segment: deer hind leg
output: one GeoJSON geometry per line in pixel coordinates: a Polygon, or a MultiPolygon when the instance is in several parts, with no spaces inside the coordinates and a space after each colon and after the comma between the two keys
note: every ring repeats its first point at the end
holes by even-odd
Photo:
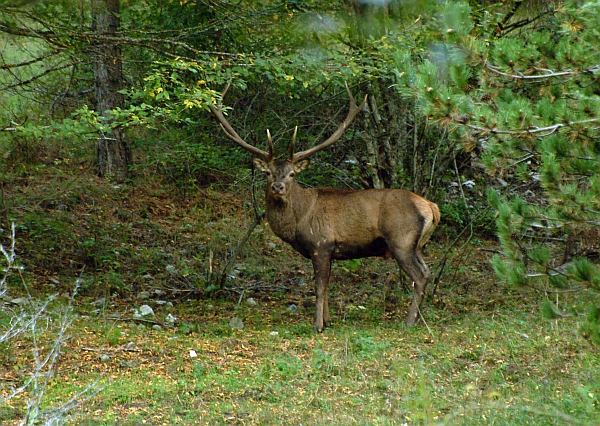
{"type": "Polygon", "coordinates": [[[407,326],[413,326],[417,322],[420,316],[420,309],[428,282],[430,278],[430,272],[422,257],[420,250],[410,250],[392,249],[391,251],[399,266],[409,277],[413,285],[413,297],[407,320],[407,326]]]}
{"type": "Polygon", "coordinates": [[[317,332],[322,332],[324,328],[330,326],[330,319],[328,301],[329,280],[331,264],[331,257],[329,254],[315,253],[312,259],[315,277],[315,292],[316,296],[315,319],[314,327],[317,332]]]}

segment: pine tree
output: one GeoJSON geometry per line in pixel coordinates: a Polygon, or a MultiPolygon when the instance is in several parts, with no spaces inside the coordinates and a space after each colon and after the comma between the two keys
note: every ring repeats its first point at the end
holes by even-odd
{"type": "MultiPolygon", "coordinates": [[[[546,295],[579,292],[582,300],[592,293],[591,308],[581,332],[600,344],[600,321],[598,295],[600,291],[600,104],[600,35],[596,29],[600,18],[600,5],[597,1],[550,3],[529,10],[529,15],[510,15],[511,11],[497,8],[474,12],[467,3],[448,2],[440,13],[440,33],[445,34],[438,49],[418,61],[408,54],[398,62],[398,86],[416,91],[424,112],[439,123],[452,129],[465,150],[479,153],[490,178],[504,184],[488,191],[489,202],[497,212],[497,232],[503,253],[493,259],[493,267],[500,278],[512,285],[533,287],[546,295]],[[498,30],[510,26],[511,32],[498,30]]],[[[567,316],[584,313],[560,310],[547,299],[542,310],[548,317],[567,316]]]]}

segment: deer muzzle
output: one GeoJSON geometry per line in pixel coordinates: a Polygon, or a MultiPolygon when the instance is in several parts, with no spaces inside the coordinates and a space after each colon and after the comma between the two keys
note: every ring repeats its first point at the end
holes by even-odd
{"type": "Polygon", "coordinates": [[[285,184],[281,182],[273,182],[271,186],[271,190],[274,195],[285,195],[285,184]]]}

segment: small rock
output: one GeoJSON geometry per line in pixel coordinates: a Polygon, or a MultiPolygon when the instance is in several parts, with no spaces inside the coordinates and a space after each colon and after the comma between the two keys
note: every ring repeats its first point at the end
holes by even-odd
{"type": "Polygon", "coordinates": [[[111,360],[111,356],[107,354],[103,354],[100,356],[100,360],[103,362],[109,362],[111,360]]]}
{"type": "Polygon", "coordinates": [[[173,316],[173,315],[169,313],[165,318],[165,322],[171,325],[173,325],[177,320],[177,318],[173,316]]]}
{"type": "Polygon", "coordinates": [[[164,330],[163,329],[163,327],[158,324],[156,324],[152,326],[153,330],[158,331],[164,330]]]}
{"type": "Polygon", "coordinates": [[[529,339],[529,336],[527,334],[523,333],[520,335],[520,336],[525,339],[529,339]]]}
{"type": "Polygon", "coordinates": [[[189,353],[190,357],[193,358],[197,357],[197,354],[195,350],[190,350],[189,353]]]}
{"type": "Polygon", "coordinates": [[[165,269],[167,269],[165,270],[171,274],[176,275],[178,274],[178,270],[173,266],[171,265],[167,265],[165,269]]]}
{"type": "Polygon", "coordinates": [[[257,304],[257,302],[252,298],[248,298],[246,301],[246,303],[247,305],[253,307],[251,306],[256,306],[257,304]]]}
{"type": "Polygon", "coordinates": [[[144,300],[150,298],[150,292],[146,291],[141,291],[143,292],[138,293],[138,299],[144,300]]]}
{"type": "Polygon", "coordinates": [[[10,301],[11,303],[16,305],[20,305],[24,304],[28,302],[28,299],[26,298],[15,298],[10,301]]]}
{"type": "Polygon", "coordinates": [[[136,345],[133,341],[129,341],[129,342],[123,345],[122,348],[124,350],[132,351],[136,350],[136,345]]]}
{"type": "Polygon", "coordinates": [[[293,314],[297,314],[298,313],[298,309],[296,305],[294,304],[292,304],[287,307],[286,311],[293,314]]]}
{"type": "Polygon", "coordinates": [[[277,246],[275,243],[271,242],[268,243],[268,247],[270,250],[274,250],[278,247],[277,246]]]}
{"type": "Polygon", "coordinates": [[[167,303],[167,301],[163,300],[158,300],[154,303],[156,303],[156,305],[166,305],[167,303]]]}
{"type": "Polygon", "coordinates": [[[159,296],[165,293],[164,292],[164,291],[160,289],[156,289],[154,290],[154,294],[155,294],[159,296]]]}
{"type": "Polygon", "coordinates": [[[277,336],[280,334],[276,331],[273,331],[269,333],[271,337],[272,336],[277,336]]]}
{"type": "Polygon", "coordinates": [[[146,305],[141,305],[139,308],[134,311],[133,317],[136,318],[141,318],[146,316],[150,316],[154,317],[155,315],[153,310],[150,306],[146,305]]]}
{"type": "Polygon", "coordinates": [[[244,324],[242,320],[239,317],[235,316],[230,320],[229,324],[232,329],[242,330],[244,328],[244,324]]]}

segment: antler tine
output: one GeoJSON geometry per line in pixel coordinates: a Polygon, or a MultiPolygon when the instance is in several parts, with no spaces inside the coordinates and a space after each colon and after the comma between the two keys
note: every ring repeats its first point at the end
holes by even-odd
{"type": "Polygon", "coordinates": [[[266,130],[267,134],[267,138],[269,146],[269,157],[271,160],[274,156],[274,147],[271,135],[269,129],[266,130]]]}
{"type": "Polygon", "coordinates": [[[345,83],[346,90],[349,96],[350,103],[348,115],[340,126],[326,141],[312,148],[292,155],[292,161],[298,161],[314,154],[319,151],[324,149],[333,144],[340,138],[360,111],[361,112],[365,106],[368,98],[368,93],[364,98],[362,103],[358,106],[357,105],[347,83],[345,83]]]}
{"type": "Polygon", "coordinates": [[[290,156],[289,158],[291,162],[294,158],[294,153],[296,141],[297,136],[298,126],[295,126],[295,129],[293,134],[292,139],[290,146],[290,156]]]}
{"type": "Polygon", "coordinates": [[[222,129],[227,137],[251,153],[264,160],[269,161],[272,159],[273,151],[271,146],[270,154],[247,143],[244,139],[242,139],[229,123],[225,117],[222,110],[223,108],[222,101],[232,82],[229,82],[225,89],[222,93],[220,98],[217,102],[217,106],[216,107],[210,104],[208,105],[210,109],[219,121],[222,129]]]}
{"type": "MultiPolygon", "coordinates": [[[[344,85],[345,83],[345,88],[349,97],[350,103],[350,108],[355,107],[356,107],[356,103],[352,93],[349,88],[348,84],[345,80],[344,85]]],[[[226,89],[226,91],[229,87],[229,84],[226,89]]]]}

